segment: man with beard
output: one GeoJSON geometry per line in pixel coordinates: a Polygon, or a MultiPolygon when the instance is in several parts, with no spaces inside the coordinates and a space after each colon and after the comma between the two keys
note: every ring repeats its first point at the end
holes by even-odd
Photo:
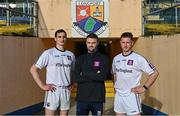
{"type": "Polygon", "coordinates": [[[75,67],[75,80],[77,83],[77,109],[76,114],[79,115],[88,115],[91,110],[91,115],[102,115],[103,111],[103,104],[105,101],[105,86],[104,82],[108,74],[108,58],[104,55],[98,52],[97,48],[99,43],[99,40],[97,35],[93,33],[91,34],[89,34],[86,39],[87,53],[83,55],[82,55],[76,60],[75,67]]]}

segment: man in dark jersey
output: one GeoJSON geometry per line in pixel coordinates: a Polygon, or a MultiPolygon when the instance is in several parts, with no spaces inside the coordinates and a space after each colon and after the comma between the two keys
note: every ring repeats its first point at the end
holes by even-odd
{"type": "Polygon", "coordinates": [[[92,33],[87,36],[86,43],[87,48],[88,52],[78,58],[75,64],[75,80],[77,83],[77,103],[76,114],[79,115],[88,115],[91,110],[92,115],[102,115],[103,111],[103,104],[105,101],[105,86],[104,82],[107,76],[109,71],[108,64],[108,58],[104,55],[98,52],[97,49],[99,42],[98,36],[96,34],[92,33]]]}

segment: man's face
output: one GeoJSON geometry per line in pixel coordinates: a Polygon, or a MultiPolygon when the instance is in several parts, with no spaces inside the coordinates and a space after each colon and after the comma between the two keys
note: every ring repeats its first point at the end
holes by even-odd
{"type": "Polygon", "coordinates": [[[129,52],[131,49],[133,45],[133,40],[132,42],[131,38],[126,37],[122,37],[120,41],[121,49],[122,47],[123,52],[129,52]]]}
{"type": "Polygon", "coordinates": [[[64,46],[66,40],[66,36],[64,32],[60,32],[62,33],[57,33],[57,36],[55,38],[56,44],[60,46],[64,46]]]}
{"type": "Polygon", "coordinates": [[[98,44],[98,40],[94,38],[87,38],[86,42],[87,48],[89,53],[92,53],[96,51],[97,49],[98,44]]]}

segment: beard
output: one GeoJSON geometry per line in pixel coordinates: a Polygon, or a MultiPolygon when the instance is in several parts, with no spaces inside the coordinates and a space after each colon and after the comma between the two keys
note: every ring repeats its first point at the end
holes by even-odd
{"type": "Polygon", "coordinates": [[[92,53],[97,51],[97,49],[92,47],[87,48],[88,50],[88,52],[92,53]]]}

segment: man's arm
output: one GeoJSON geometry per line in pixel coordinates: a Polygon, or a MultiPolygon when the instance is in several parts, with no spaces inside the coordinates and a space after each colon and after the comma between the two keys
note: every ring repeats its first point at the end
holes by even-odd
{"type": "Polygon", "coordinates": [[[106,57],[104,57],[102,63],[102,65],[99,70],[89,69],[90,70],[85,70],[83,73],[86,77],[92,80],[97,81],[104,81],[107,77],[109,70],[108,62],[108,58],[106,57]]]}
{"type": "Polygon", "coordinates": [[[74,77],[74,81],[78,83],[82,83],[89,82],[92,80],[90,80],[83,75],[82,72],[82,62],[83,62],[82,58],[78,58],[75,63],[74,77]]]}
{"type": "MultiPolygon", "coordinates": [[[[113,74],[112,77],[113,84],[115,85],[116,79],[117,79],[116,74],[113,74]]],[[[114,93],[116,93],[116,89],[114,87],[114,93]]]]}
{"type": "Polygon", "coordinates": [[[34,65],[32,65],[31,69],[30,67],[30,72],[34,80],[37,84],[42,90],[48,91],[51,90],[49,91],[54,91],[55,89],[55,85],[51,84],[44,84],[41,80],[39,74],[39,72],[38,72],[40,69],[34,65]]]}
{"type": "Polygon", "coordinates": [[[131,91],[136,93],[140,94],[146,91],[146,89],[150,88],[156,80],[159,74],[159,73],[156,69],[155,72],[154,72],[150,75],[148,77],[146,81],[145,82],[144,87],[142,86],[138,86],[131,89],[131,91]]]}
{"type": "Polygon", "coordinates": [[[116,74],[113,74],[112,79],[112,80],[115,85],[116,78],[117,80],[116,74]]]}

